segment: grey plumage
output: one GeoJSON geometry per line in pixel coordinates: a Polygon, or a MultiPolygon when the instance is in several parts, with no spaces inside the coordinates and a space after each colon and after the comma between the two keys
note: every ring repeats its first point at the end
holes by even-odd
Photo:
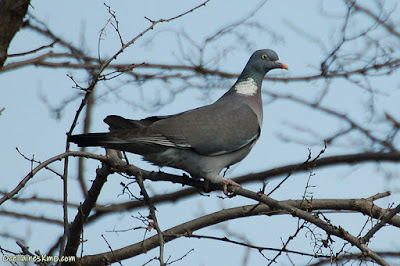
{"type": "Polygon", "coordinates": [[[167,166],[185,170],[195,178],[203,178],[214,183],[223,183],[225,194],[227,185],[240,186],[229,179],[222,178],[219,173],[225,168],[240,161],[245,158],[259,137],[262,125],[263,112],[262,108],[261,89],[262,80],[268,71],[275,68],[289,69],[286,65],[280,62],[276,52],[266,49],[254,52],[235,84],[219,99],[215,103],[174,115],[149,117],[141,120],[131,120],[116,116],[109,116],[103,121],[109,125],[110,133],[95,133],[76,135],[71,136],[69,141],[77,144],[82,147],[89,146],[101,146],[107,148],[130,152],[142,155],[145,160],[159,166],[167,166]]]}

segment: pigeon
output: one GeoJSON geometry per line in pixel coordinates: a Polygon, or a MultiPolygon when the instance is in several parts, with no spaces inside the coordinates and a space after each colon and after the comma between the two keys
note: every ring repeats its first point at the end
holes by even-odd
{"type": "Polygon", "coordinates": [[[236,82],[225,94],[212,104],[172,115],[162,116],[154,116],[138,120],[132,120],[114,115],[107,116],[104,121],[109,127],[110,132],[73,135],[69,137],[69,142],[76,143],[79,147],[96,146],[139,154],[147,161],[160,167],[166,166],[183,170],[187,172],[194,178],[217,184],[222,184],[224,193],[227,194],[227,186],[241,187],[237,183],[220,175],[222,170],[244,159],[249,153],[260,136],[263,118],[263,108],[261,90],[262,81],[267,72],[273,69],[284,69],[288,70],[288,66],[280,61],[276,52],[270,49],[256,50],[250,58],[236,82]]]}

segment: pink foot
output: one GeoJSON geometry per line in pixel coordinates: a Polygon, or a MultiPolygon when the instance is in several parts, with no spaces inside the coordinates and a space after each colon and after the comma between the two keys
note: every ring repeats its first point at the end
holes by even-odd
{"type": "Polygon", "coordinates": [[[241,187],[241,185],[230,179],[224,179],[223,182],[223,191],[225,195],[229,195],[228,192],[227,188],[228,186],[241,187]]]}

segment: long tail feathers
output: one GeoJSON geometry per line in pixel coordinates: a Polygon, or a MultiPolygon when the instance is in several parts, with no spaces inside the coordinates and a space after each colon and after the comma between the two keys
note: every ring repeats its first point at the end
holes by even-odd
{"type": "Polygon", "coordinates": [[[76,143],[79,147],[98,146],[102,146],[111,140],[111,137],[107,135],[109,134],[107,133],[92,133],[88,134],[71,135],[68,140],[70,142],[76,143]]]}

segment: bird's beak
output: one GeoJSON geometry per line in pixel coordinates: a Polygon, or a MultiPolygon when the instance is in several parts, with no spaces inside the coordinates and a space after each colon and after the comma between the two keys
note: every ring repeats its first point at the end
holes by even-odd
{"type": "Polygon", "coordinates": [[[288,70],[288,66],[280,61],[278,60],[275,61],[275,62],[279,68],[285,69],[288,70]]]}

